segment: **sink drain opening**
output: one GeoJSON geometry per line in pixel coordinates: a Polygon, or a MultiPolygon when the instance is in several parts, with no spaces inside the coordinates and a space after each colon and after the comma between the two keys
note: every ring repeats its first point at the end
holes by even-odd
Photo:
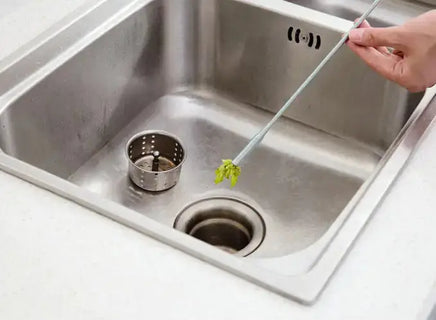
{"type": "Polygon", "coordinates": [[[252,232],[250,226],[234,220],[237,216],[232,218],[208,218],[195,224],[190,230],[188,227],[187,233],[196,238],[219,248],[230,253],[235,253],[246,247],[252,239],[252,232]]]}
{"type": "Polygon", "coordinates": [[[192,204],[183,210],[176,219],[174,226],[177,229],[218,248],[230,253],[241,256],[246,256],[256,250],[263,240],[265,232],[265,228],[264,223],[258,212],[248,205],[238,200],[227,198],[213,198],[202,200],[192,204]]]}

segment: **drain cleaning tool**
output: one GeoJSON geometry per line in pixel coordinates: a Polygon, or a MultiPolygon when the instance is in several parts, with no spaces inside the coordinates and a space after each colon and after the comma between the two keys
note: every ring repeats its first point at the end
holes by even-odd
{"type": "Polygon", "coordinates": [[[232,188],[236,184],[241,171],[239,165],[244,158],[257,146],[275,123],[278,120],[301,93],[311,82],[332,57],[337,53],[342,46],[348,39],[351,30],[358,28],[362,23],[378,5],[383,0],[375,0],[370,7],[353,25],[350,29],[327,55],[309,76],[300,86],[296,91],[286,102],[280,110],[275,115],[267,125],[257,133],[233,160],[228,159],[223,161],[222,165],[215,172],[216,176],[215,183],[219,183],[226,179],[230,179],[232,188]]]}

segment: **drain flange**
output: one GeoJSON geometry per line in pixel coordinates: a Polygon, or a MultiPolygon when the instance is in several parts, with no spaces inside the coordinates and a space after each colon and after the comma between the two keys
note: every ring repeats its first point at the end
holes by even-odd
{"type": "Polygon", "coordinates": [[[177,217],[174,224],[174,228],[225,251],[240,256],[246,256],[256,250],[262,242],[265,234],[265,225],[259,213],[252,207],[237,199],[220,197],[200,200],[186,207],[177,217]]]}

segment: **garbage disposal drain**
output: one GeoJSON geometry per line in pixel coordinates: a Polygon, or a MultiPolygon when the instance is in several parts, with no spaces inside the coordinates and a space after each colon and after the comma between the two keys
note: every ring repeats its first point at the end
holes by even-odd
{"type": "Polygon", "coordinates": [[[263,241],[265,233],[265,226],[261,217],[255,209],[239,200],[228,198],[211,198],[198,201],[185,208],[177,217],[174,224],[174,228],[225,251],[240,256],[246,256],[256,250],[263,241]]]}

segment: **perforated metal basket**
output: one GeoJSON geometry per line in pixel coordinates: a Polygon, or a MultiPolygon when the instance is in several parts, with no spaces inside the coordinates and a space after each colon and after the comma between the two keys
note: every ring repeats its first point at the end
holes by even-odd
{"type": "Polygon", "coordinates": [[[139,187],[148,191],[162,191],[170,188],[177,184],[183,163],[186,157],[186,152],[180,140],[176,136],[164,131],[143,131],[133,136],[128,142],[126,148],[127,156],[129,160],[129,178],[139,187]]]}

